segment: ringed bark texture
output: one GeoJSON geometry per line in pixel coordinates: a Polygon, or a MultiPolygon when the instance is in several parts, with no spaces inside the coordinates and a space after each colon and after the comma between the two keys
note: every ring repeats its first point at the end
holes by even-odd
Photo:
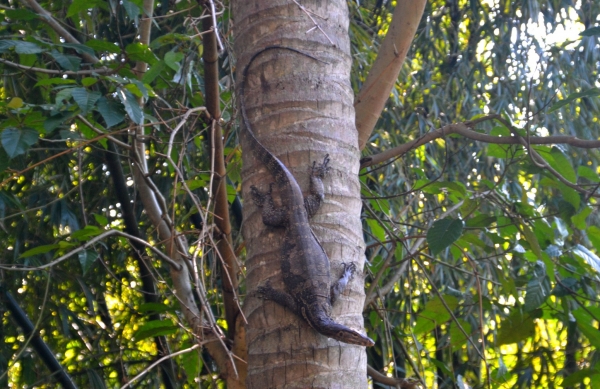
{"type": "MultiPolygon", "coordinates": [[[[362,308],[364,299],[364,243],[360,218],[359,152],[350,76],[351,65],[348,10],[345,0],[305,1],[300,2],[319,24],[320,30],[300,7],[291,0],[238,0],[233,2],[237,82],[239,86],[241,73],[253,54],[268,46],[276,45],[287,46],[310,54],[328,63],[319,62],[286,50],[270,50],[257,57],[249,70],[245,88],[245,104],[253,130],[258,139],[289,168],[306,194],[308,188],[309,168],[314,161],[321,162],[326,153],[331,156],[331,171],[324,180],[326,197],[323,205],[311,222],[313,230],[330,258],[332,278],[337,279],[343,272],[343,263],[354,262],[359,270],[333,308],[333,317],[337,322],[363,332],[362,308]]],[[[247,388],[367,388],[365,348],[335,341],[317,333],[300,318],[274,302],[260,300],[253,292],[268,280],[275,289],[284,290],[280,268],[283,231],[263,226],[260,210],[251,201],[250,185],[266,190],[274,178],[254,156],[248,144],[243,142],[244,237],[247,249],[247,297],[243,308],[247,317],[248,369],[247,388]]],[[[274,186],[274,199],[278,201],[277,186],[274,186]]]]}

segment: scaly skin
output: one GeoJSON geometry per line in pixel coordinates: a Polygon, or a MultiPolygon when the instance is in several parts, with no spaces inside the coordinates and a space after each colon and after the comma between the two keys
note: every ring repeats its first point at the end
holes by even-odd
{"type": "Polygon", "coordinates": [[[279,159],[260,143],[253,132],[245,109],[244,98],[245,85],[249,67],[258,56],[266,51],[275,49],[291,51],[316,60],[313,56],[298,50],[282,46],[269,46],[254,54],[244,69],[240,87],[240,105],[245,132],[254,153],[274,177],[279,189],[283,207],[276,208],[271,197],[272,184],[265,194],[252,186],[252,196],[255,202],[262,210],[263,221],[266,225],[286,228],[282,249],[281,268],[284,282],[287,292],[275,290],[268,283],[258,288],[258,292],[262,297],[276,302],[288,308],[306,321],[313,329],[326,336],[346,343],[364,346],[373,346],[374,342],[368,337],[350,328],[335,322],[331,317],[332,304],[344,289],[356,270],[354,263],[345,266],[344,273],[338,281],[332,284],[330,273],[330,262],[324,250],[314,235],[308,220],[319,208],[324,197],[322,180],[329,169],[329,155],[325,156],[322,164],[312,166],[310,195],[305,199],[297,182],[291,173],[279,159]]]}

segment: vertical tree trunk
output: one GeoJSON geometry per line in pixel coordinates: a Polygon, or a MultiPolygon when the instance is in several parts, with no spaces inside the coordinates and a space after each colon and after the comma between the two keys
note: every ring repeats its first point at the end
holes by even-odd
{"type": "MultiPolygon", "coordinates": [[[[364,298],[364,244],[360,219],[360,187],[357,175],[359,164],[358,139],[354,121],[353,94],[349,79],[351,64],[348,29],[349,23],[347,6],[344,0],[320,1],[302,1],[307,13],[291,0],[239,0],[234,2],[236,69],[239,84],[243,70],[253,54],[268,46],[277,45],[291,47],[310,54],[328,63],[319,62],[290,51],[270,50],[256,58],[249,70],[244,101],[254,132],[261,142],[289,168],[306,194],[309,169],[314,161],[321,162],[326,154],[330,154],[332,169],[324,180],[326,197],[323,205],[311,222],[312,229],[330,258],[332,279],[342,274],[342,262],[356,264],[358,270],[346,291],[334,305],[333,318],[340,323],[361,331],[363,327],[362,309],[364,298]],[[320,25],[315,26],[308,14],[320,25]]],[[[295,314],[273,302],[260,300],[254,294],[256,287],[271,278],[273,288],[284,290],[280,271],[282,231],[264,226],[259,211],[250,199],[250,184],[264,191],[274,179],[246,143],[242,143],[244,166],[244,235],[247,246],[247,296],[244,308],[248,323],[247,333],[248,351],[248,388],[356,388],[367,387],[365,348],[335,341],[317,333],[295,314]]],[[[279,194],[273,193],[277,203],[279,194]]]]}

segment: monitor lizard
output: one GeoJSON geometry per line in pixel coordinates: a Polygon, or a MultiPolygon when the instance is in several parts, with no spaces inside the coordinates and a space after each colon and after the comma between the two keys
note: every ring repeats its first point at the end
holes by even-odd
{"type": "Polygon", "coordinates": [[[244,96],[248,70],[255,59],[264,52],[271,50],[287,50],[323,62],[307,53],[286,46],[267,46],[253,55],[243,70],[242,77],[239,88],[240,106],[245,133],[251,149],[257,158],[264,164],[275,179],[275,183],[271,183],[267,192],[261,192],[255,186],[251,186],[251,194],[255,203],[262,211],[263,224],[274,227],[285,227],[285,232],[281,252],[281,270],[286,291],[276,290],[268,282],[257,288],[258,295],[264,299],[271,300],[289,309],[302,318],[316,331],[326,336],[346,343],[364,346],[374,346],[373,340],[357,331],[336,322],[331,317],[332,305],[345,288],[356,271],[355,263],[344,264],[344,272],[338,281],[332,282],[330,274],[330,260],[312,231],[308,220],[319,208],[324,198],[324,190],[322,180],[329,170],[330,155],[325,156],[321,164],[313,163],[310,176],[310,195],[305,198],[295,178],[283,163],[256,138],[249,121],[245,107],[244,96]],[[276,208],[271,195],[273,184],[278,185],[282,206],[276,208]]]}

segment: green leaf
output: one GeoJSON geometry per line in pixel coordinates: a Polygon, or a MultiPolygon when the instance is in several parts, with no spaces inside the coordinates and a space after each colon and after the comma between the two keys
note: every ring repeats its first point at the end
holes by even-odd
{"type": "Polygon", "coordinates": [[[49,53],[60,66],[62,68],[66,70],[77,71],[81,64],[81,58],[77,57],[73,55],[65,54],[55,50],[53,50],[49,53]]]}
{"type": "Polygon", "coordinates": [[[561,150],[554,146],[551,150],[552,159],[547,162],[566,179],[575,184],[577,180],[577,176],[572,166],[571,162],[561,150]]]}
{"type": "Polygon", "coordinates": [[[45,49],[36,44],[31,42],[21,41],[14,41],[14,45],[16,53],[21,54],[37,54],[46,51],[45,49]]]}
{"type": "Polygon", "coordinates": [[[536,236],[527,224],[521,222],[520,226],[524,236],[531,249],[538,259],[542,259],[542,251],[536,236]]]}
{"type": "Polygon", "coordinates": [[[598,26],[596,27],[592,27],[588,28],[579,34],[581,36],[595,36],[600,35],[600,27],[598,26]]]}
{"type": "MultiPolygon", "coordinates": [[[[196,349],[182,355],[182,365],[185,371],[186,375],[188,379],[188,383],[196,384],[196,379],[201,370],[203,363],[200,358],[199,351],[196,349]]],[[[188,342],[184,348],[188,348],[191,347],[191,343],[188,342]]]]}
{"type": "Polygon", "coordinates": [[[427,234],[427,239],[432,255],[436,255],[456,241],[462,234],[463,230],[463,221],[458,219],[447,217],[433,223],[427,234]]]}
{"type": "Polygon", "coordinates": [[[580,177],[585,178],[591,181],[596,183],[600,182],[600,176],[592,169],[586,166],[579,166],[577,172],[580,177]]]}
{"type": "Polygon", "coordinates": [[[86,42],[85,45],[93,49],[98,52],[116,53],[120,53],[121,51],[120,47],[114,43],[103,40],[95,39],[91,39],[86,42]]]}
{"type": "Polygon", "coordinates": [[[573,247],[572,252],[579,257],[586,261],[586,263],[592,267],[600,275],[600,258],[594,253],[581,244],[578,244],[573,247]]]}
{"type": "Polygon", "coordinates": [[[17,97],[14,97],[8,102],[7,107],[11,109],[18,109],[22,107],[23,107],[23,101],[21,98],[17,97]]]}
{"type": "Polygon", "coordinates": [[[36,255],[43,254],[59,248],[59,244],[51,244],[49,245],[45,245],[36,247],[32,249],[26,251],[20,255],[20,258],[25,258],[30,257],[36,255]]]}
{"type": "Polygon", "coordinates": [[[37,14],[26,9],[5,9],[4,12],[7,18],[11,19],[15,21],[29,21],[34,20],[40,18],[37,14]]]}
{"type": "Polygon", "coordinates": [[[596,88],[591,88],[584,91],[570,94],[567,98],[563,99],[552,105],[548,111],[549,113],[555,111],[579,98],[600,96],[600,89],[596,88]]]}
{"type": "Polygon", "coordinates": [[[94,106],[98,100],[101,96],[100,92],[95,91],[90,93],[86,88],[72,88],[72,96],[75,101],[78,105],[84,115],[88,113],[94,106]]]}
{"type": "Polygon", "coordinates": [[[102,378],[94,369],[86,369],[87,374],[88,376],[88,380],[90,384],[90,389],[105,389],[106,387],[102,378]]]}
{"type": "Polygon", "coordinates": [[[498,346],[520,342],[534,335],[535,333],[535,323],[533,318],[530,313],[525,313],[515,307],[510,315],[499,324],[500,328],[498,333],[497,342],[498,346]]]}
{"type": "Polygon", "coordinates": [[[38,132],[32,129],[28,129],[28,128],[20,130],[12,127],[8,127],[3,130],[1,134],[1,142],[7,154],[10,158],[26,153],[30,146],[36,143],[38,139],[38,132]]]}
{"type": "Polygon", "coordinates": [[[174,333],[178,331],[178,326],[174,325],[171,320],[165,319],[167,320],[156,320],[147,322],[140,327],[134,334],[134,338],[136,342],[152,337],[163,335],[169,335],[174,333]]]}
{"type": "Polygon", "coordinates": [[[7,51],[11,48],[15,46],[16,41],[12,40],[0,40],[0,53],[3,53],[7,51]]]}
{"type": "Polygon", "coordinates": [[[94,217],[96,221],[99,225],[103,227],[108,225],[109,223],[108,219],[103,215],[97,214],[93,214],[94,217]]]}
{"type": "Polygon", "coordinates": [[[139,6],[132,2],[128,0],[122,0],[122,4],[124,9],[126,10],[127,14],[137,27],[138,23],[139,15],[141,14],[141,10],[139,6]]]}
{"type": "Polygon", "coordinates": [[[162,313],[171,311],[175,311],[175,308],[162,303],[155,303],[149,302],[151,303],[145,303],[141,305],[138,309],[138,312],[143,313],[162,313]]]}
{"type": "Polygon", "coordinates": [[[524,310],[528,312],[532,311],[536,309],[543,304],[550,293],[548,289],[545,284],[545,277],[542,277],[532,280],[527,283],[525,299],[524,306],[524,310]]]}
{"type": "Polygon", "coordinates": [[[600,348],[600,331],[595,327],[591,323],[598,318],[594,318],[583,309],[579,308],[571,312],[577,323],[577,327],[590,342],[592,346],[596,349],[600,348]]]}
{"type": "MultiPolygon", "coordinates": [[[[440,298],[436,295],[432,300],[428,301],[423,310],[419,313],[416,324],[413,329],[413,332],[415,336],[432,331],[435,327],[444,323],[451,319],[451,315],[443,304],[440,298]]],[[[444,295],[444,300],[450,309],[453,310],[458,306],[458,300],[456,297],[449,295],[444,295]]]]}
{"type": "Polygon", "coordinates": [[[82,85],[86,87],[92,86],[98,82],[98,79],[93,77],[86,77],[81,80],[82,85]]]}
{"type": "Polygon", "coordinates": [[[98,255],[95,251],[91,250],[83,250],[78,253],[79,262],[80,262],[82,268],[83,274],[84,275],[86,274],[98,257],[98,255]]]}
{"type": "Polygon", "coordinates": [[[588,238],[598,253],[599,251],[600,253],[600,229],[596,226],[590,226],[587,231],[588,238]]]}
{"type": "Polygon", "coordinates": [[[127,113],[132,121],[137,124],[142,124],[144,120],[144,114],[140,107],[136,98],[132,93],[125,89],[119,87],[117,94],[123,105],[127,113]]]}
{"type": "Polygon", "coordinates": [[[103,97],[98,100],[97,109],[100,113],[106,124],[106,128],[109,128],[115,125],[120,123],[124,120],[125,116],[122,106],[113,100],[109,100],[103,97]]]}
{"type": "Polygon", "coordinates": [[[104,231],[103,229],[96,226],[91,225],[87,225],[82,229],[76,231],[71,234],[71,238],[74,239],[81,241],[85,241],[95,236],[102,234],[104,231]]]}
{"type": "Polygon", "coordinates": [[[583,369],[576,372],[565,377],[560,387],[566,388],[569,387],[574,387],[578,384],[583,384],[584,378],[590,378],[591,382],[600,382],[600,372],[595,368],[586,368],[588,369],[583,369]]]}
{"type": "Polygon", "coordinates": [[[175,71],[179,71],[180,67],[180,66],[179,62],[184,58],[184,54],[180,52],[178,52],[170,51],[165,54],[164,60],[165,64],[175,71]]]}
{"type": "Polygon", "coordinates": [[[164,61],[159,61],[149,67],[149,69],[144,75],[142,79],[143,84],[144,83],[149,84],[155,80],[162,72],[165,69],[166,65],[164,61]]]}
{"type": "Polygon", "coordinates": [[[155,64],[158,60],[156,56],[152,52],[149,47],[140,43],[132,43],[126,46],[125,51],[129,59],[134,61],[138,61],[145,62],[151,65],[155,64]]]}
{"type": "Polygon", "coordinates": [[[35,86],[42,86],[57,85],[61,85],[76,84],[75,80],[60,78],[49,78],[47,79],[41,80],[36,83],[35,86]]]}
{"type": "MultiPolygon", "coordinates": [[[[467,336],[461,331],[456,322],[453,321],[450,326],[449,332],[450,338],[450,343],[453,351],[459,350],[462,346],[466,344],[467,340],[467,336]]],[[[463,319],[458,318],[458,322],[462,327],[467,334],[471,334],[471,325],[463,319]]]]}
{"type": "Polygon", "coordinates": [[[366,219],[368,226],[369,224],[370,230],[371,232],[378,241],[383,242],[386,240],[386,236],[384,228],[381,226],[379,221],[374,219],[366,219]]]}
{"type": "Polygon", "coordinates": [[[81,12],[86,11],[89,9],[93,8],[98,5],[99,1],[95,0],[73,0],[70,5],[67,11],[67,17],[71,17],[81,12]]]}

